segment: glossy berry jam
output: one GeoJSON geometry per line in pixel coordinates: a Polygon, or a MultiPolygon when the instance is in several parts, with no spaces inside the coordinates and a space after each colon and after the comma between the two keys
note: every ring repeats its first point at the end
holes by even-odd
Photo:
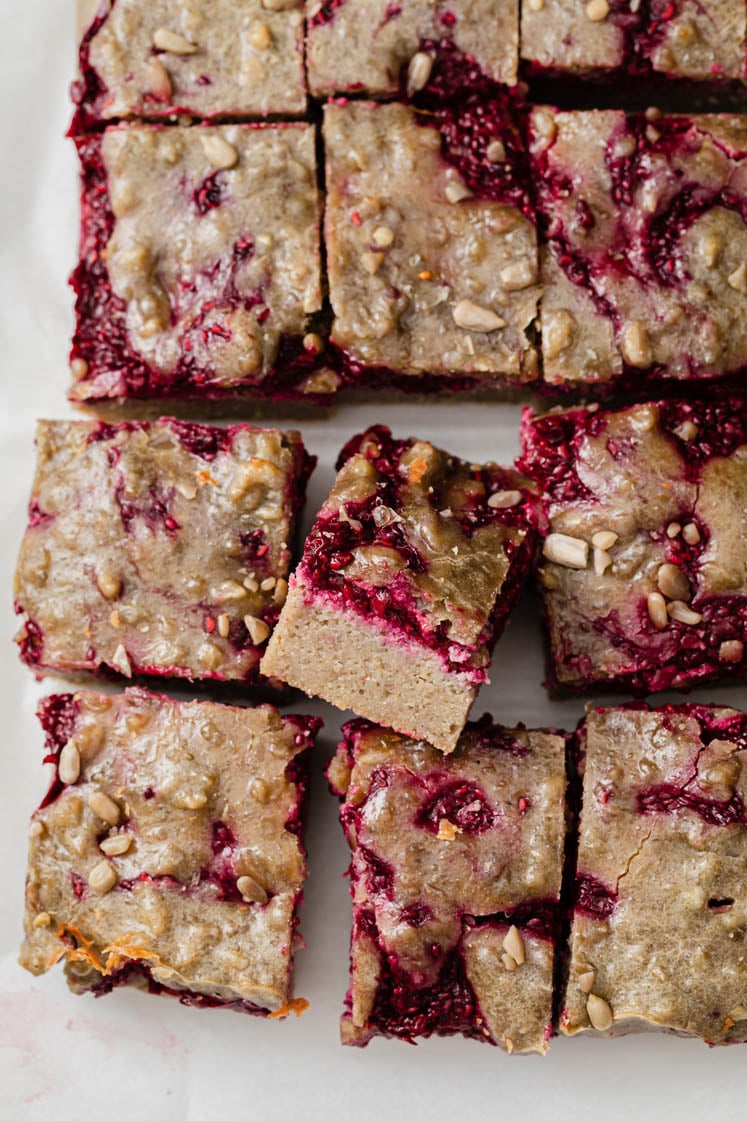
{"type": "Polygon", "coordinates": [[[453,781],[444,780],[422,805],[415,820],[416,825],[435,833],[439,831],[440,823],[445,820],[457,827],[461,833],[469,835],[482,833],[494,827],[497,819],[497,813],[489,803],[485,794],[476,784],[459,780],[453,781]]]}
{"type": "Polygon", "coordinates": [[[447,36],[438,41],[424,40],[419,49],[435,57],[429,84],[414,97],[415,106],[426,111],[415,119],[421,126],[436,126],[441,134],[441,148],[444,159],[459,171],[462,178],[476,196],[517,208],[534,223],[535,217],[530,192],[530,175],[525,143],[521,130],[518,101],[506,88],[488,78],[474,59],[460,51],[447,36]],[[497,140],[503,145],[505,160],[488,159],[488,147],[497,140]]]}

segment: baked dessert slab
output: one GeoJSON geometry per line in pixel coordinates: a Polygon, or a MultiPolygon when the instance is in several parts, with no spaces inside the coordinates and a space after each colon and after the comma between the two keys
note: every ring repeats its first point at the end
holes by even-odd
{"type": "Polygon", "coordinates": [[[548,71],[557,75],[639,77],[643,76],[703,81],[715,84],[744,79],[747,42],[747,17],[742,0],[709,0],[708,4],[689,0],[616,3],[609,0],[527,0],[521,7],[521,54],[533,71],[548,71]]]}
{"type": "Polygon", "coordinates": [[[321,308],[320,205],[317,188],[314,128],[308,124],[176,127],[120,126],[77,141],[82,173],[82,211],[80,260],[71,280],[76,296],[76,327],[71,355],[73,382],[69,396],[77,404],[139,398],[215,398],[258,395],[268,397],[303,396],[303,384],[313,370],[321,343],[312,328],[312,316],[321,308]]]}
{"type": "Polygon", "coordinates": [[[467,727],[455,752],[445,759],[428,744],[407,739],[360,719],[343,726],[344,738],[327,770],[330,785],[342,797],[341,820],[352,851],[353,927],[351,949],[351,984],[341,1025],[342,1041],[363,1046],[376,1035],[405,1039],[458,1033],[517,1052],[546,1051],[551,1032],[553,972],[564,838],[565,757],[563,737],[547,732],[503,729],[486,717],[467,727]]]}
{"type": "Polygon", "coordinates": [[[747,715],[731,709],[700,705],[667,706],[657,711],[647,707],[590,709],[582,733],[584,780],[569,976],[560,1025],[565,1035],[590,1030],[611,1035],[638,1030],[659,1030],[700,1037],[712,1045],[747,1041],[747,965],[744,952],[744,927],[747,898],[744,872],[747,855],[745,752],[747,748],[747,715]]]}
{"type": "Polygon", "coordinates": [[[314,459],[307,455],[298,433],[236,425],[224,429],[166,419],[150,424],[142,422],[40,421],[37,431],[37,469],[29,507],[29,523],[20,550],[15,586],[16,610],[25,617],[17,639],[23,660],[38,672],[148,674],[195,679],[257,681],[261,651],[284,601],[297,521],[314,459]]]}
{"type": "Polygon", "coordinates": [[[747,266],[743,263],[747,252],[747,116],[737,114],[670,116],[642,113],[627,116],[618,110],[559,112],[541,106],[531,112],[530,147],[543,234],[541,327],[544,379],[553,386],[625,384],[639,390],[661,379],[693,380],[740,374],[747,364],[747,266]]]}
{"type": "Polygon", "coordinates": [[[517,80],[519,12],[518,0],[503,0],[498,6],[486,0],[458,0],[454,3],[423,4],[420,0],[408,0],[395,4],[380,0],[307,0],[307,64],[310,90],[317,98],[339,93],[364,93],[374,97],[397,94],[408,82],[407,70],[418,82],[418,68],[429,65],[421,56],[434,61],[442,41],[474,60],[485,75],[497,82],[515,86],[517,80]]]}
{"type": "Polygon", "coordinates": [[[536,375],[536,352],[531,335],[537,308],[537,239],[527,187],[522,170],[523,147],[507,95],[493,90],[488,100],[454,102],[439,95],[437,85],[424,113],[401,103],[344,102],[325,105],[326,187],[325,236],[333,320],[331,338],[341,355],[345,379],[356,384],[393,384],[414,391],[435,388],[445,391],[531,381],[536,375]]]}
{"type": "Polygon", "coordinates": [[[248,709],[203,702],[177,702],[137,687],[115,696],[89,692],[51,696],[40,703],[39,716],[47,735],[47,759],[56,768],[49,792],[32,819],[21,964],[37,976],[62,959],[72,991],[102,994],[124,983],[169,993],[194,1006],[224,1005],[260,1015],[284,1013],[302,1003],[290,1001],[296,912],[307,870],[302,839],[306,780],[303,753],[312,745],[321,721],[297,716],[283,718],[269,705],[248,709]]]}
{"type": "Polygon", "coordinates": [[[303,114],[307,106],[303,56],[303,0],[281,0],[266,5],[259,0],[244,0],[239,7],[230,0],[213,0],[198,4],[185,0],[106,0],[102,3],[79,2],[81,31],[78,78],[72,89],[76,112],[71,131],[77,133],[121,118],[170,119],[188,116],[201,119],[303,114]]]}
{"type": "Polygon", "coordinates": [[[744,674],[747,664],[747,552],[747,404],[741,395],[705,403],[671,400],[607,412],[594,407],[523,416],[521,468],[540,490],[549,529],[544,541],[540,578],[549,627],[551,651],[551,684],[573,690],[612,684],[642,692],[690,686],[710,679],[744,674]]]}
{"type": "Polygon", "coordinates": [[[479,687],[486,681],[491,649],[503,628],[532,563],[535,550],[535,500],[520,475],[492,464],[471,466],[424,441],[395,439],[386,427],[376,426],[349,441],[340,456],[338,477],[306,541],[302,560],[290,579],[288,598],[262,661],[261,672],[405,734],[422,737],[448,753],[455,746],[479,687]]]}

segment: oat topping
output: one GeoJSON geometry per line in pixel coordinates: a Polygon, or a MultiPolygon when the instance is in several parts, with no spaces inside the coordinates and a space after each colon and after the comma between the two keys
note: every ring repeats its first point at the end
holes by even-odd
{"type": "Polygon", "coordinates": [[[559,1024],[566,1035],[592,1029],[613,1034],[656,1029],[701,1037],[712,1045],[747,1040],[747,1023],[730,1015],[730,1009],[746,1003],[747,979],[743,932],[747,902],[744,874],[747,845],[746,783],[743,759],[747,745],[747,715],[728,708],[691,704],[651,710],[646,706],[589,709],[582,733],[584,771],[575,901],[570,948],[569,977],[559,1024]]]}
{"type": "Polygon", "coordinates": [[[603,683],[617,683],[647,692],[745,671],[744,644],[747,634],[747,570],[744,547],[747,536],[747,412],[737,396],[709,404],[670,401],[637,405],[618,411],[574,409],[525,416],[520,469],[533,480],[541,493],[550,528],[543,545],[544,562],[540,572],[551,637],[553,684],[576,690],[603,683]],[[719,654],[723,643],[735,643],[726,659],[719,654]],[[594,547],[593,564],[588,564],[589,544],[594,547]]]}
{"type": "Polygon", "coordinates": [[[747,117],[739,115],[660,116],[653,129],[644,113],[626,115],[618,110],[556,112],[543,107],[532,112],[530,144],[540,211],[548,237],[541,251],[541,275],[545,289],[540,310],[545,380],[552,385],[625,379],[632,385],[645,384],[642,378],[707,379],[740,371],[747,363],[747,336],[745,312],[747,237],[744,163],[747,152],[747,117]],[[554,121],[553,141],[546,138],[546,117],[554,121]]]}
{"type": "Polygon", "coordinates": [[[280,1010],[289,1001],[295,909],[306,873],[300,818],[305,782],[299,757],[312,743],[320,722],[300,717],[281,718],[271,705],[250,709],[195,702],[177,702],[135,687],[115,697],[82,692],[46,698],[39,712],[56,772],[48,794],[33,820],[27,884],[25,931],[20,963],[37,975],[63,957],[69,986],[76,991],[108,992],[114,986],[145,978],[152,990],[170,992],[195,1005],[228,1004],[257,1014],[280,1010]],[[78,744],[79,774],[63,773],[63,765],[72,743],[78,744]],[[272,797],[247,800],[245,791],[260,782],[272,797]]]}
{"type": "MultiPolygon", "coordinates": [[[[502,378],[529,379],[534,376],[534,353],[528,333],[537,309],[536,229],[511,196],[499,197],[504,165],[485,160],[480,166],[480,181],[466,182],[442,154],[442,136],[432,114],[419,114],[406,105],[351,102],[326,105],[324,129],[327,183],[326,237],[331,301],[335,316],[331,336],[355,371],[380,366],[397,375],[469,376],[484,384],[502,378]]],[[[482,152],[492,140],[478,131],[483,119],[463,111],[464,137],[453,146],[482,152]]],[[[443,129],[458,132],[461,124],[444,122],[443,129]]]]}
{"type": "Polygon", "coordinates": [[[343,1041],[363,1045],[375,1034],[405,1038],[458,1032],[517,1051],[546,1051],[551,1011],[553,945],[563,849],[564,740],[550,733],[499,728],[488,717],[467,727],[455,752],[446,760],[426,744],[400,737],[360,719],[344,726],[344,739],[327,771],[331,786],[344,797],[340,816],[352,850],[351,891],[353,897],[352,982],[342,1023],[343,1041]]]}
{"type": "Polygon", "coordinates": [[[73,91],[77,109],[74,131],[104,122],[127,117],[169,118],[178,113],[204,119],[276,114],[301,115],[307,107],[303,62],[303,16],[300,2],[272,5],[254,0],[243,0],[239,8],[230,0],[129,0],[107,0],[96,13],[84,34],[80,52],[80,78],[73,91]],[[266,38],[258,42],[257,25],[266,28],[266,38]]]}
{"type": "Polygon", "coordinates": [[[321,305],[320,220],[313,127],[287,124],[268,126],[238,125],[158,128],[139,126],[109,128],[103,135],[77,141],[83,175],[81,260],[74,276],[77,318],[73,361],[86,363],[85,372],[77,376],[69,395],[75,402],[117,397],[217,396],[251,390],[278,396],[290,393],[315,365],[301,343],[321,305]]]}
{"type": "Polygon", "coordinates": [[[25,616],[18,638],[23,659],[38,671],[114,670],[128,678],[141,673],[197,678],[256,680],[261,645],[279,614],[276,580],[287,577],[297,516],[312,463],[296,434],[239,425],[224,429],[165,420],[154,423],[40,422],[37,434],[38,467],[29,509],[29,525],[20,552],[16,581],[16,609],[25,616]]]}

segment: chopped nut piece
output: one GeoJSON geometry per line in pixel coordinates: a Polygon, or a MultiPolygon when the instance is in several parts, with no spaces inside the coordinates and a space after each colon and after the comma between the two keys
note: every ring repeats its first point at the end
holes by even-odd
{"type": "Polygon", "coordinates": [[[169,104],[171,102],[173,89],[170,74],[159,57],[153,57],[148,64],[148,79],[151,93],[156,100],[169,104]]]}
{"type": "Polygon", "coordinates": [[[214,132],[202,136],[202,147],[207,158],[215,167],[224,170],[229,170],[237,165],[239,157],[238,150],[223,137],[214,132]]]}
{"type": "Polygon", "coordinates": [[[220,637],[224,638],[228,638],[230,633],[230,619],[227,613],[222,613],[218,616],[217,623],[217,627],[220,637]]]}
{"type": "Polygon", "coordinates": [[[563,566],[578,569],[585,569],[588,564],[589,545],[586,541],[561,533],[550,533],[545,540],[543,546],[543,555],[552,562],[563,566]]]}
{"type": "Polygon", "coordinates": [[[443,818],[439,822],[439,826],[437,836],[439,840],[452,841],[457,835],[461,833],[461,828],[447,819],[443,818]]]}
{"type": "Polygon", "coordinates": [[[456,304],[452,312],[455,323],[460,327],[472,331],[489,333],[506,326],[506,321],[490,309],[482,307],[467,299],[463,299],[456,304]]]}
{"type": "Polygon", "coordinates": [[[702,621],[702,615],[688,607],[686,603],[680,600],[675,600],[667,605],[667,610],[670,617],[676,621],[686,625],[696,625],[702,621]]]}
{"type": "Polygon", "coordinates": [[[198,492],[198,487],[194,484],[181,481],[176,484],[176,489],[187,501],[191,501],[195,499],[198,492]]]}
{"type": "Polygon", "coordinates": [[[276,604],[282,605],[286,601],[288,590],[288,582],[283,578],[279,578],[275,584],[273,600],[276,604]]]}
{"type": "Polygon", "coordinates": [[[594,533],[591,539],[591,544],[596,548],[606,551],[614,547],[618,540],[618,534],[608,530],[604,530],[594,533]]]}
{"type": "Polygon", "coordinates": [[[360,262],[365,271],[372,275],[376,273],[385,259],[385,253],[366,251],[361,254],[360,262]]]}
{"type": "Polygon", "coordinates": [[[267,891],[255,880],[251,877],[247,875],[242,875],[237,881],[237,888],[244,899],[248,902],[263,904],[267,903],[268,899],[267,891]]]}
{"type": "Polygon", "coordinates": [[[668,625],[669,619],[666,602],[662,594],[658,592],[653,592],[648,595],[647,600],[647,607],[649,616],[654,626],[658,629],[663,629],[668,625]]]}
{"type": "Polygon", "coordinates": [[[621,343],[622,354],[626,361],[631,365],[638,368],[645,368],[651,364],[652,356],[648,332],[645,323],[638,321],[634,321],[625,325],[622,332],[621,343]]]}
{"type": "Polygon", "coordinates": [[[373,240],[375,244],[381,248],[388,248],[394,243],[394,233],[389,227],[383,226],[378,226],[373,233],[373,240]]]}
{"type": "Polygon", "coordinates": [[[99,843],[100,850],[108,856],[116,856],[125,854],[131,848],[133,837],[128,833],[124,832],[111,835],[102,839],[99,843]]]}
{"type": "Polygon", "coordinates": [[[408,67],[407,84],[407,90],[410,95],[424,88],[428,83],[431,73],[433,65],[433,60],[432,56],[424,52],[418,52],[412,56],[408,67]]]}
{"type": "Polygon", "coordinates": [[[508,291],[521,291],[536,282],[536,271],[534,263],[528,260],[514,262],[502,269],[500,276],[502,286],[508,291]]]}
{"type": "Polygon", "coordinates": [[[659,589],[663,595],[672,600],[689,600],[691,595],[690,584],[684,572],[674,564],[666,563],[660,566],[657,573],[657,582],[659,589]]]}
{"type": "Polygon", "coordinates": [[[517,962],[508,952],[504,952],[501,959],[507,972],[514,972],[517,968],[517,962]]]}
{"type": "Polygon", "coordinates": [[[459,203],[462,200],[474,197],[473,192],[460,180],[454,179],[450,179],[445,186],[444,193],[448,201],[453,204],[459,203]]]}
{"type": "Polygon", "coordinates": [[[671,522],[667,527],[666,531],[668,538],[673,539],[677,537],[681,533],[682,527],[680,523],[676,522],[671,522]]]}
{"type": "Polygon", "coordinates": [[[256,593],[259,589],[259,582],[252,576],[248,576],[244,578],[243,584],[246,589],[252,593],[256,593]]]}
{"type": "Polygon", "coordinates": [[[692,420],[686,420],[679,425],[674,429],[674,433],[681,439],[686,442],[691,442],[698,436],[698,427],[692,420]]]}
{"type": "Polygon", "coordinates": [[[593,564],[594,570],[597,575],[603,575],[608,568],[612,565],[612,558],[608,552],[598,548],[594,548],[593,555],[593,564]]]}
{"type": "Polygon", "coordinates": [[[496,509],[506,509],[515,506],[521,502],[522,498],[521,492],[517,490],[501,490],[490,495],[487,501],[487,505],[491,508],[496,509]]]}
{"type": "Polygon", "coordinates": [[[180,34],[166,28],[161,27],[156,30],[153,35],[153,44],[156,49],[179,55],[190,55],[196,53],[197,46],[180,34]]]}
{"type": "Polygon", "coordinates": [[[741,661],[744,654],[744,643],[740,640],[726,640],[719,645],[719,658],[723,661],[734,663],[741,661]]]}
{"type": "Polygon", "coordinates": [[[211,590],[211,599],[218,604],[222,604],[243,599],[246,597],[247,587],[234,580],[227,580],[217,587],[211,590]]]}
{"type": "Polygon", "coordinates": [[[88,880],[90,888],[99,894],[106,894],[114,887],[118,879],[116,871],[111,863],[107,860],[102,860],[94,866],[89,875],[88,880]]]}
{"type": "Polygon", "coordinates": [[[92,792],[87,801],[89,806],[94,813],[108,824],[113,826],[119,823],[120,815],[120,808],[115,801],[101,790],[92,792]]]}
{"type": "Polygon", "coordinates": [[[44,928],[50,925],[52,918],[49,912],[42,911],[33,919],[33,926],[36,928],[44,928]]]}
{"type": "Polygon", "coordinates": [[[118,597],[121,591],[121,581],[118,576],[108,570],[104,570],[97,575],[97,584],[100,590],[106,599],[112,600],[118,597]]]}
{"type": "Polygon", "coordinates": [[[276,581],[275,577],[270,576],[262,580],[260,584],[260,589],[263,591],[267,591],[271,590],[275,587],[276,581]]]}
{"type": "Polygon", "coordinates": [[[69,740],[62,749],[59,756],[58,767],[58,776],[61,782],[67,785],[71,785],[76,783],[80,775],[81,764],[80,753],[77,746],[73,740],[69,740]]]}
{"type": "Polygon", "coordinates": [[[262,620],[250,615],[244,615],[244,622],[252,642],[255,645],[260,645],[265,642],[270,632],[269,626],[262,620]]]}
{"type": "Polygon", "coordinates": [[[318,354],[322,352],[324,348],[324,344],[320,335],[314,332],[308,332],[303,339],[303,347],[308,353],[318,354]]]}
{"type": "Polygon", "coordinates": [[[610,8],[608,0],[589,0],[586,6],[585,11],[588,19],[594,22],[600,22],[605,20],[609,14],[610,8]]]}
{"type": "Polygon", "coordinates": [[[123,644],[119,644],[116,648],[114,654],[111,659],[111,665],[118,670],[125,676],[129,678],[132,677],[132,669],[130,660],[123,644]]]}
{"type": "Polygon", "coordinates": [[[502,141],[498,139],[494,139],[487,144],[486,152],[486,156],[489,162],[496,163],[505,161],[506,157],[506,151],[505,146],[502,141]]]}
{"type": "Polygon", "coordinates": [[[588,971],[578,975],[577,980],[578,985],[581,991],[586,994],[590,994],[593,988],[596,978],[595,971],[588,971]]]}
{"type": "Polygon", "coordinates": [[[701,539],[700,531],[695,523],[687,523],[682,530],[682,537],[688,544],[693,545],[698,544],[701,539]]]}
{"type": "Polygon", "coordinates": [[[526,959],[524,942],[521,934],[517,927],[512,924],[502,942],[503,948],[514,960],[518,966],[524,963],[526,959]]]}
{"type": "Polygon", "coordinates": [[[746,296],[747,294],[747,264],[743,261],[728,277],[728,283],[731,288],[746,296]]]}
{"type": "Polygon", "coordinates": [[[590,993],[587,999],[586,1005],[587,1011],[591,1025],[598,1031],[606,1031],[613,1024],[613,1015],[612,1010],[608,1002],[594,993],[590,993]]]}
{"type": "Polygon", "coordinates": [[[265,23],[257,22],[251,25],[248,35],[248,39],[251,45],[260,50],[265,50],[269,48],[272,42],[272,37],[269,29],[265,23]]]}

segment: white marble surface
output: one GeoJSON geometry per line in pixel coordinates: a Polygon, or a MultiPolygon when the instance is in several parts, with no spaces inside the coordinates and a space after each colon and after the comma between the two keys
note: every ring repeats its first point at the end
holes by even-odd
{"type": "MultiPolygon", "coordinates": [[[[324,714],[327,726],[318,748],[308,840],[311,872],[301,919],[308,948],[298,956],[297,992],[311,1001],[302,1019],[271,1023],[222,1011],[199,1011],[123,989],[101,1000],[69,995],[59,970],[35,981],[15,964],[21,924],[27,818],[45,788],[40,731],[33,715],[36,699],[55,685],[37,685],[16,657],[10,587],[16,551],[21,536],[33,465],[33,427],[36,416],[69,416],[65,395],[72,302],[64,281],[73,261],[78,226],[73,146],[62,138],[69,116],[67,93],[74,53],[72,0],[27,0],[22,4],[0,3],[0,69],[3,158],[0,254],[0,480],[0,696],[2,700],[0,751],[0,1118],[74,1121],[96,1115],[145,1121],[194,1121],[249,1114],[287,1121],[339,1118],[424,1120],[458,1115],[617,1121],[670,1115],[682,1120],[742,1115],[747,1084],[744,1049],[709,1050],[700,1043],[661,1036],[628,1037],[617,1041],[557,1039],[547,1058],[514,1058],[460,1039],[427,1041],[416,1047],[377,1040],[365,1052],[339,1047],[336,1024],[347,982],[347,947],[350,917],[346,880],[347,851],[320,770],[334,743],[341,716],[323,705],[300,706],[324,714]]],[[[345,439],[370,421],[387,421],[398,434],[421,434],[475,460],[487,456],[508,463],[516,450],[516,406],[435,405],[343,408],[331,420],[301,425],[309,446],[321,459],[310,489],[309,518],[328,489],[335,455],[345,439]]],[[[482,692],[474,712],[491,711],[498,720],[573,726],[583,710],[582,701],[551,703],[542,689],[542,647],[537,618],[528,600],[514,618],[494,658],[491,686],[482,692]]],[[[747,704],[747,689],[701,688],[698,699],[747,704]]]]}

